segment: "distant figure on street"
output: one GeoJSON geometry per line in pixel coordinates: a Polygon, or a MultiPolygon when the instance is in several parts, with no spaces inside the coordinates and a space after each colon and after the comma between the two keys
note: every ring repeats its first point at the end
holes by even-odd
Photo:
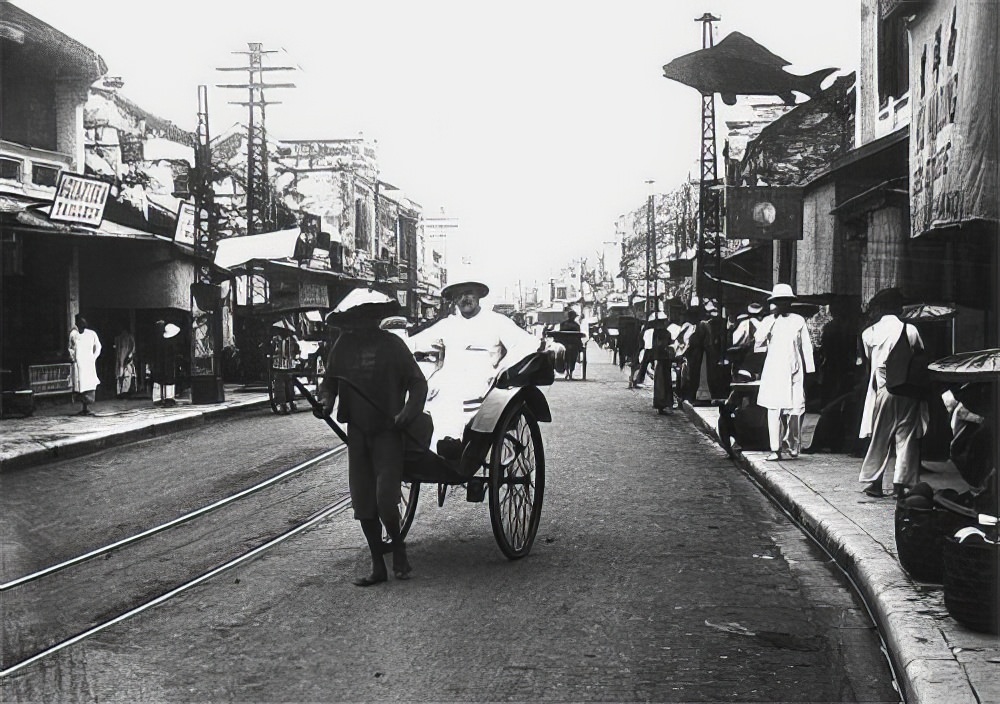
{"type": "Polygon", "coordinates": [[[382,526],[390,537],[395,579],[409,579],[411,570],[401,532],[399,507],[407,430],[422,413],[428,388],[424,375],[406,343],[394,333],[379,328],[380,321],[398,311],[399,303],[378,292],[357,289],[336,307],[329,320],[343,330],[328,356],[325,376],[320,386],[320,404],[313,412],[318,417],[329,416],[338,397],[337,421],[347,424],[349,484],[354,518],[359,521],[371,554],[372,573],[355,581],[354,585],[366,587],[388,581],[383,554],[382,526]]]}
{"type": "Polygon", "coordinates": [[[134,337],[125,325],[121,329],[114,342],[116,361],[116,394],[118,398],[124,398],[133,391],[136,374],[134,359],[136,346],[134,337]]]}
{"type": "Polygon", "coordinates": [[[927,429],[929,418],[928,404],[922,400],[889,392],[886,386],[886,363],[892,349],[901,341],[904,330],[911,349],[923,349],[923,342],[915,326],[903,323],[900,317],[903,301],[900,291],[894,287],[877,292],[869,304],[869,309],[877,321],[861,333],[864,354],[870,362],[870,374],[859,436],[872,438],[860,472],[859,481],[866,484],[863,491],[867,496],[883,497],[883,475],[890,466],[894,465],[894,494],[898,496],[904,488],[912,488],[919,480],[920,458],[920,441],[927,429]]]}
{"type": "Polygon", "coordinates": [[[774,313],[762,319],[755,336],[755,350],[766,351],[756,404],[767,409],[770,453],[765,459],[772,461],[781,460],[786,455],[790,458],[797,458],[801,448],[801,417],[805,411],[804,375],[815,371],[812,344],[804,317],[791,313],[791,306],[796,297],[790,285],[778,283],[767,301],[775,307],[774,313]]]}
{"type": "Polygon", "coordinates": [[[280,413],[286,415],[297,410],[295,402],[295,387],[291,372],[295,370],[298,365],[300,350],[299,341],[294,328],[283,319],[272,325],[271,352],[270,356],[272,372],[275,378],[274,399],[280,413]]]}
{"type": "Polygon", "coordinates": [[[649,368],[653,363],[654,335],[654,325],[657,319],[658,313],[650,313],[648,319],[641,328],[641,339],[637,345],[638,349],[631,366],[632,377],[630,383],[630,388],[642,388],[646,381],[649,368]]]}
{"type": "Polygon", "coordinates": [[[732,335],[731,344],[728,351],[731,363],[731,371],[734,381],[738,378],[742,381],[744,377],[738,373],[742,370],[749,371],[755,379],[759,376],[762,369],[763,355],[754,355],[755,333],[760,323],[763,306],[755,302],[748,305],[745,312],[738,315],[732,335]]]}
{"type": "Polygon", "coordinates": [[[675,404],[672,379],[673,362],[675,357],[675,351],[673,345],[673,337],[670,331],[669,322],[665,317],[655,321],[652,331],[652,359],[654,366],[654,388],[653,403],[654,407],[660,415],[672,415],[675,404]]]}
{"type": "MultiPolygon", "coordinates": [[[[573,376],[582,348],[581,338],[572,336],[560,336],[560,340],[566,349],[565,355],[566,365],[565,379],[572,380],[573,376]]],[[[561,332],[581,332],[581,327],[576,320],[577,316],[577,312],[568,306],[565,311],[566,319],[559,323],[558,330],[561,332]]]]}
{"type": "Polygon", "coordinates": [[[176,406],[175,392],[177,380],[177,365],[180,352],[179,345],[179,338],[180,328],[174,324],[159,320],[154,325],[155,334],[152,357],[150,367],[150,377],[153,383],[152,398],[154,406],[171,407],[176,406]]]}
{"type": "Polygon", "coordinates": [[[102,350],[101,342],[96,332],[88,327],[86,319],[78,313],[75,317],[75,327],[70,331],[69,344],[69,354],[73,366],[72,370],[73,390],[76,400],[82,404],[82,409],[76,414],[83,416],[93,415],[89,408],[95,401],[96,389],[100,382],[96,369],[96,361],[102,350]]]}
{"type": "Polygon", "coordinates": [[[726,324],[719,311],[716,302],[709,300],[704,303],[706,318],[698,324],[703,329],[704,351],[704,359],[702,367],[702,376],[699,380],[699,396],[708,395],[709,400],[719,400],[724,399],[728,396],[729,388],[729,367],[725,359],[724,353],[726,349],[724,342],[726,335],[726,324]]]}

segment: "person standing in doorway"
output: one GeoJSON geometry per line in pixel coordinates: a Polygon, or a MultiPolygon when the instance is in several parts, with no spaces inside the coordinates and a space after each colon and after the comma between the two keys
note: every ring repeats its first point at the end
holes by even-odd
{"type": "Polygon", "coordinates": [[[929,410],[926,401],[907,396],[891,394],[886,387],[886,363],[891,351],[902,339],[904,332],[912,350],[923,349],[923,342],[916,328],[899,320],[902,309],[902,295],[897,288],[889,288],[879,292],[870,300],[869,309],[879,320],[862,332],[862,344],[866,358],[870,361],[870,374],[859,436],[872,438],[862,466],[858,481],[866,483],[863,492],[868,496],[883,497],[883,475],[888,467],[894,466],[893,486],[895,495],[899,495],[904,487],[913,487],[918,481],[920,462],[920,441],[927,429],[929,421],[929,410]]]}
{"type": "Polygon", "coordinates": [[[795,296],[789,284],[776,284],[768,301],[774,306],[774,312],[762,320],[755,333],[755,351],[766,351],[756,404],[767,409],[769,441],[771,452],[765,459],[772,461],[781,460],[785,454],[792,459],[797,457],[801,448],[801,418],[805,410],[804,375],[815,371],[812,344],[804,317],[790,312],[795,296]]]}
{"type": "Polygon", "coordinates": [[[161,320],[156,322],[153,355],[150,372],[150,376],[153,383],[152,399],[155,406],[170,407],[176,406],[175,393],[177,378],[177,366],[179,351],[178,347],[180,328],[174,324],[161,320]]]}
{"type": "Polygon", "coordinates": [[[102,347],[99,337],[96,332],[88,327],[86,319],[80,314],[75,316],[75,326],[70,334],[69,345],[69,353],[72,364],[73,378],[73,389],[76,400],[82,404],[82,409],[76,414],[83,416],[94,415],[89,406],[95,402],[96,389],[100,382],[96,368],[96,362],[102,351],[102,347]]]}
{"type": "Polygon", "coordinates": [[[123,398],[132,392],[136,374],[134,361],[135,351],[135,339],[126,326],[122,326],[121,331],[115,339],[116,373],[117,384],[116,389],[117,398],[123,398]]]}

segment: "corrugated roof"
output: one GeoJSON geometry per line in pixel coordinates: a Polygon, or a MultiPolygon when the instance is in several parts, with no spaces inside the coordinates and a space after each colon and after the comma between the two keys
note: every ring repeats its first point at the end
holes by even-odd
{"type": "Polygon", "coordinates": [[[9,2],[1,2],[2,12],[0,23],[4,31],[1,35],[3,50],[8,58],[22,52],[27,55],[43,58],[45,63],[60,77],[69,78],[73,77],[93,81],[107,72],[107,67],[103,59],[95,52],[76,40],[9,2]]]}

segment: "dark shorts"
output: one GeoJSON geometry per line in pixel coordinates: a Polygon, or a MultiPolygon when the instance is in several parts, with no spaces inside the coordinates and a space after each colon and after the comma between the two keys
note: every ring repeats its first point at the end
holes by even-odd
{"type": "Polygon", "coordinates": [[[91,404],[95,402],[96,393],[95,389],[83,392],[75,392],[75,395],[78,402],[84,403],[91,404]]]}
{"type": "Polygon", "coordinates": [[[369,520],[378,518],[379,498],[387,511],[390,505],[394,511],[399,504],[403,467],[403,433],[397,429],[368,434],[348,424],[349,485],[355,520],[369,520]]]}

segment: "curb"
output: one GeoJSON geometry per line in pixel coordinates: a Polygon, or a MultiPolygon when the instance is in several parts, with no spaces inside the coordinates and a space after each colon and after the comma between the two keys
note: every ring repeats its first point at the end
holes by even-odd
{"type": "Polygon", "coordinates": [[[79,457],[113,447],[117,447],[203,425],[212,421],[232,416],[245,411],[269,407],[269,399],[263,399],[239,405],[203,409],[193,406],[172,416],[155,418],[140,426],[131,426],[119,431],[100,431],[89,436],[83,436],[60,441],[50,446],[24,452],[0,462],[0,474],[32,467],[51,462],[79,457]]]}
{"type": "MultiPolygon", "coordinates": [[[[905,701],[911,704],[934,704],[946,701],[952,704],[980,704],[968,677],[941,633],[927,618],[913,612],[914,584],[902,569],[893,555],[806,484],[778,467],[769,468],[751,460],[736,450],[732,461],[755,478],[770,497],[796,520],[808,534],[827,550],[839,566],[851,579],[869,607],[885,643],[905,701]]],[[[687,402],[683,402],[684,411],[695,426],[714,441],[719,442],[717,431],[687,402]]]]}

